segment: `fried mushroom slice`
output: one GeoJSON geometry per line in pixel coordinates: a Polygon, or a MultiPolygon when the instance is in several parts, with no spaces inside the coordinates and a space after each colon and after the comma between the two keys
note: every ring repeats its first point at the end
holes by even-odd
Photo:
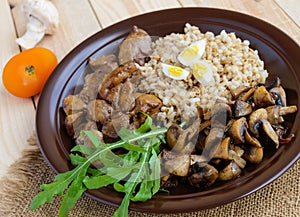
{"type": "Polygon", "coordinates": [[[251,113],[249,117],[249,128],[252,133],[257,137],[259,136],[258,128],[260,123],[261,123],[261,120],[265,119],[265,121],[268,117],[268,115],[266,109],[262,108],[260,108],[251,113]]]}
{"type": "Polygon", "coordinates": [[[166,140],[168,145],[172,148],[174,148],[177,142],[180,135],[182,134],[183,130],[178,124],[172,124],[168,129],[166,133],[166,140]]]}
{"type": "Polygon", "coordinates": [[[230,180],[235,178],[239,176],[240,175],[242,171],[240,167],[234,162],[236,161],[231,161],[227,166],[220,171],[219,172],[219,180],[224,181],[230,180]]]}
{"type": "Polygon", "coordinates": [[[188,182],[189,184],[198,188],[203,188],[211,186],[213,184],[214,184],[218,177],[218,170],[214,167],[213,166],[206,163],[203,163],[197,162],[191,166],[191,173],[193,174],[188,177],[188,182]]]}
{"type": "Polygon", "coordinates": [[[237,118],[248,115],[249,114],[252,112],[252,106],[248,103],[240,100],[236,100],[233,107],[234,107],[233,112],[235,117],[237,118]]]}
{"type": "Polygon", "coordinates": [[[128,112],[132,110],[134,108],[135,104],[134,89],[134,85],[129,81],[124,82],[126,83],[121,84],[119,89],[113,102],[113,106],[114,110],[120,111],[123,112],[128,112]]]}
{"type": "Polygon", "coordinates": [[[174,158],[166,161],[164,164],[164,168],[170,173],[174,175],[184,177],[188,175],[191,159],[190,160],[190,155],[185,154],[183,155],[178,155],[174,158]]]}
{"type": "Polygon", "coordinates": [[[247,121],[245,117],[243,117],[234,121],[230,128],[229,127],[228,133],[233,140],[234,140],[235,144],[245,143],[245,136],[244,138],[245,130],[246,132],[248,126],[247,121]]]}
{"type": "Polygon", "coordinates": [[[144,65],[144,59],[145,57],[149,57],[152,52],[151,43],[152,45],[152,40],[151,38],[146,31],[136,26],[133,26],[129,34],[121,44],[120,46],[119,53],[119,60],[120,64],[123,64],[129,61],[133,60],[137,61],[140,65],[144,65]]]}
{"type": "Polygon", "coordinates": [[[259,86],[255,91],[253,95],[254,102],[256,107],[259,108],[270,106],[275,104],[275,102],[273,98],[272,98],[270,93],[269,93],[265,87],[266,86],[259,86]]]}
{"type": "Polygon", "coordinates": [[[262,147],[258,148],[253,146],[248,147],[244,148],[244,152],[245,151],[242,157],[246,160],[254,164],[257,164],[261,162],[263,158],[263,149],[262,147]]]}

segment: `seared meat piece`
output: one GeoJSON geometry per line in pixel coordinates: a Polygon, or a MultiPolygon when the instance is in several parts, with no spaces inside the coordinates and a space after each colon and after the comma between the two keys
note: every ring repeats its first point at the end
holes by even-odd
{"type": "Polygon", "coordinates": [[[150,116],[155,114],[158,113],[162,105],[162,101],[157,97],[155,95],[149,94],[142,94],[136,98],[136,106],[134,110],[137,112],[142,111],[140,112],[144,112],[150,115],[150,116]]]}
{"type": "Polygon", "coordinates": [[[89,58],[88,63],[89,65],[93,71],[100,71],[106,73],[108,73],[112,71],[118,67],[117,58],[115,55],[110,55],[106,56],[102,56],[94,58],[89,58]]]}
{"type": "Polygon", "coordinates": [[[96,100],[90,101],[87,106],[88,117],[92,120],[95,120],[93,121],[104,123],[110,120],[112,112],[112,107],[108,103],[103,100],[98,99],[96,100]]]}
{"type": "Polygon", "coordinates": [[[121,42],[119,53],[119,60],[120,64],[123,64],[131,60],[135,60],[137,62],[141,65],[145,64],[144,63],[144,59],[145,57],[149,57],[152,52],[152,50],[151,46],[152,42],[151,38],[146,31],[137,27],[138,26],[133,26],[133,27],[130,33],[122,43],[121,42]]]}
{"type": "Polygon", "coordinates": [[[130,61],[125,64],[120,66],[110,73],[106,75],[101,83],[101,87],[99,91],[100,96],[104,99],[111,103],[112,102],[113,102],[116,95],[117,94],[119,85],[124,82],[133,75],[133,74],[138,72],[138,70],[134,62],[130,61]]]}
{"type": "Polygon", "coordinates": [[[79,95],[68,95],[68,96],[64,98],[62,106],[64,110],[64,112],[68,115],[78,112],[83,110],[84,106],[84,104],[82,100],[77,96],[79,95]]]}
{"type": "Polygon", "coordinates": [[[117,94],[113,102],[113,106],[114,110],[124,112],[128,112],[132,110],[134,108],[135,104],[134,88],[133,84],[129,81],[127,81],[123,84],[121,84],[117,94]]]}
{"type": "Polygon", "coordinates": [[[67,132],[70,136],[74,136],[76,138],[78,136],[75,136],[74,135],[76,131],[79,136],[79,133],[81,130],[84,121],[83,118],[83,112],[76,112],[78,113],[69,114],[65,119],[65,124],[67,132]]]}
{"type": "Polygon", "coordinates": [[[106,74],[112,72],[116,67],[117,69],[118,65],[115,55],[111,55],[107,56],[102,56],[95,59],[90,59],[89,62],[90,66],[96,70],[92,73],[86,75],[85,78],[84,86],[80,93],[79,94],[80,98],[87,104],[88,102],[97,98],[98,92],[100,88],[100,84],[106,74]]]}

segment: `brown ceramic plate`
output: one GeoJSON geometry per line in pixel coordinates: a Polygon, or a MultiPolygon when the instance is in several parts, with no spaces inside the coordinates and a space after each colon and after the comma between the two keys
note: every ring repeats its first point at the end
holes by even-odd
{"type": "MultiPolygon", "coordinates": [[[[265,22],[244,14],[224,10],[203,8],[184,8],[159,11],[146,14],[131,18],[111,26],[97,33],[79,45],[63,59],[49,79],[40,97],[37,110],[36,123],[37,136],[41,150],[46,160],[57,173],[68,171],[72,166],[69,162],[69,150],[75,144],[66,133],[63,124],[64,116],[61,108],[63,98],[69,94],[72,94],[82,77],[88,58],[110,53],[115,48],[114,44],[118,44],[128,33],[132,26],[136,25],[146,30],[151,36],[163,36],[172,32],[182,32],[186,22],[199,26],[202,32],[211,31],[217,34],[224,29],[228,32],[235,32],[237,36],[243,39],[248,39],[251,43],[252,48],[257,49],[265,63],[265,67],[269,71],[271,80],[276,76],[280,77],[283,85],[286,89],[289,104],[295,104],[300,108],[299,98],[300,94],[300,47],[282,31],[265,22]]],[[[266,155],[263,161],[256,167],[247,169],[242,176],[236,179],[202,192],[187,192],[183,188],[171,195],[159,193],[146,203],[132,203],[130,209],[138,211],[163,213],[180,212],[186,212],[215,207],[241,198],[263,187],[277,178],[299,159],[300,154],[300,142],[299,129],[300,117],[299,112],[293,116],[287,117],[286,121],[290,127],[292,133],[296,134],[295,141],[291,144],[282,146],[272,155],[266,155]]],[[[105,188],[98,190],[89,191],[85,194],[104,203],[117,206],[122,199],[122,195],[109,188],[105,188]]]]}

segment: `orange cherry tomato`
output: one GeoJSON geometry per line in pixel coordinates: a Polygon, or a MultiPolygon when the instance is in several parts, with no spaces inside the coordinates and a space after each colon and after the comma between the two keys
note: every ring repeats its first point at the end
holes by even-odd
{"type": "Polygon", "coordinates": [[[52,72],[57,65],[57,58],[53,52],[45,48],[40,48],[36,47],[24,51],[16,55],[9,60],[5,66],[3,71],[2,78],[3,83],[6,89],[12,94],[18,97],[24,98],[33,96],[40,93],[45,83],[52,72]]]}

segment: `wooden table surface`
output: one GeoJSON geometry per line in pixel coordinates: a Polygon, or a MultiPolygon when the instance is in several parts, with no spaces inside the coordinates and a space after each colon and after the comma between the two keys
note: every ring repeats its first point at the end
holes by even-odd
{"type": "MultiPolygon", "coordinates": [[[[78,44],[96,32],[117,22],[130,17],[147,12],[170,8],[191,7],[209,7],[220,8],[237,11],[257,17],[270,23],[287,33],[292,38],[300,44],[300,0],[194,0],[62,0],[52,0],[59,12],[60,16],[60,24],[58,29],[54,35],[46,37],[37,45],[48,48],[54,52],[60,60],[78,44]]],[[[8,166],[21,156],[22,150],[30,148],[25,141],[33,134],[35,127],[35,106],[39,96],[25,99],[15,97],[6,92],[1,79],[0,92],[0,177],[5,176],[8,166]]],[[[26,28],[26,21],[20,7],[21,0],[0,0],[0,27],[1,31],[0,38],[0,71],[2,76],[2,71],[7,61],[14,55],[22,51],[15,41],[17,37],[23,34],[26,28]]]]}

